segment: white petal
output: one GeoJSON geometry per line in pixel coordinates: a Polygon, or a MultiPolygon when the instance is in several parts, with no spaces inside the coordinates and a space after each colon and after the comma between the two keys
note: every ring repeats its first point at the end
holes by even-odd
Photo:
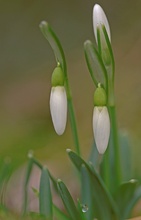
{"type": "Polygon", "coordinates": [[[106,106],[102,107],[94,107],[93,116],[93,128],[94,136],[97,148],[99,153],[102,154],[105,152],[108,145],[109,138],[110,134],[110,123],[109,114],[106,106]]]}
{"type": "Polygon", "coordinates": [[[101,25],[104,25],[106,29],[110,42],[111,40],[111,36],[109,24],[106,16],[103,10],[100,5],[96,4],[95,3],[93,10],[93,24],[94,32],[96,40],[97,43],[97,28],[98,26],[101,30],[101,25]]]}
{"type": "Polygon", "coordinates": [[[58,135],[62,135],[64,133],[66,125],[67,117],[67,98],[65,88],[62,86],[58,86],[56,87],[52,87],[50,98],[50,109],[53,123],[55,130],[58,135]]]}

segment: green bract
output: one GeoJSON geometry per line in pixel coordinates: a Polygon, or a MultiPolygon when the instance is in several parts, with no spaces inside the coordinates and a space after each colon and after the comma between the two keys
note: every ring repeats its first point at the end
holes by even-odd
{"type": "Polygon", "coordinates": [[[102,53],[102,57],[103,61],[106,66],[110,66],[111,62],[111,58],[110,53],[108,49],[109,48],[104,48],[106,49],[103,49],[102,53]]]}
{"type": "Polygon", "coordinates": [[[94,105],[97,106],[106,106],[107,100],[107,96],[105,91],[99,84],[98,87],[95,92],[94,95],[94,105]]]}
{"type": "Polygon", "coordinates": [[[63,86],[64,84],[64,74],[61,67],[59,66],[57,66],[54,70],[52,76],[51,83],[53,87],[58,86],[63,86]]]}

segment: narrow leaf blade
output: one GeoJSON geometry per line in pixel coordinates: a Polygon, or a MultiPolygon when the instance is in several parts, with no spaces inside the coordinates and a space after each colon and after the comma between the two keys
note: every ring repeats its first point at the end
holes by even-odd
{"type": "Polygon", "coordinates": [[[51,193],[49,177],[49,173],[47,169],[48,168],[43,167],[40,180],[39,197],[39,202],[40,214],[45,216],[48,220],[53,220],[52,202],[52,197],[51,193]]]}
{"type": "Polygon", "coordinates": [[[70,193],[64,183],[60,180],[58,180],[58,189],[63,202],[66,209],[69,215],[72,220],[76,220],[74,219],[80,220],[80,217],[75,205],[73,200],[70,194],[70,193]]]}
{"type": "Polygon", "coordinates": [[[87,169],[84,164],[83,166],[82,164],[81,171],[81,182],[82,186],[81,187],[81,195],[82,205],[86,206],[88,210],[85,211],[84,214],[85,215],[87,220],[89,220],[93,219],[93,214],[94,216],[93,209],[94,211],[93,202],[92,193],[93,189],[92,188],[92,183],[87,169]]]}

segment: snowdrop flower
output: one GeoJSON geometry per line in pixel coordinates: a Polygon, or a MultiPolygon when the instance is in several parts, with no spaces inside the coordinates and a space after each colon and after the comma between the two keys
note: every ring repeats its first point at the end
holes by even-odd
{"type": "Polygon", "coordinates": [[[106,106],[106,102],[107,100],[105,91],[99,84],[98,87],[95,92],[94,97],[94,102],[95,106],[93,112],[93,130],[96,146],[99,153],[100,154],[104,154],[107,148],[110,134],[110,120],[108,110],[106,106]]]}
{"type": "Polygon", "coordinates": [[[50,97],[50,110],[53,123],[54,127],[55,130],[58,135],[62,135],[64,132],[66,127],[67,117],[67,98],[66,91],[64,85],[64,76],[62,70],[60,66],[56,67],[52,75],[52,87],[50,97]]]}
{"type": "MultiPolygon", "coordinates": [[[[109,24],[106,16],[103,10],[100,5],[96,4],[95,3],[93,10],[93,24],[94,32],[96,40],[97,44],[98,43],[97,34],[98,27],[101,33],[101,38],[105,37],[104,36],[102,33],[102,29],[101,31],[103,25],[105,26],[110,42],[111,40],[111,36],[109,24]]],[[[103,40],[102,38],[101,41],[103,40]]]]}

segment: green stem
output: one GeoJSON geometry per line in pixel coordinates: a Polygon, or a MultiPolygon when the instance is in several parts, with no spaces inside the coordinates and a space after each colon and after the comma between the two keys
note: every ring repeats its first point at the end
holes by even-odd
{"type": "Polygon", "coordinates": [[[80,147],[78,135],[77,128],[76,120],[75,115],[73,104],[71,93],[68,77],[67,72],[67,68],[65,58],[65,56],[62,57],[64,57],[63,61],[64,59],[64,69],[65,81],[65,85],[67,96],[68,106],[70,118],[71,128],[74,142],[75,146],[76,153],[80,156],[80,147]]]}
{"type": "MultiPolygon", "coordinates": [[[[80,156],[80,147],[78,135],[77,128],[76,120],[75,115],[73,104],[71,93],[68,77],[67,71],[67,67],[65,57],[63,50],[62,48],[63,59],[64,61],[64,69],[65,81],[65,85],[67,96],[68,106],[70,118],[71,128],[74,142],[75,146],[76,153],[80,156]]],[[[60,46],[61,48],[61,45],[60,46]]]]}
{"type": "Polygon", "coordinates": [[[116,117],[116,111],[115,106],[111,106],[107,108],[109,109],[109,111],[111,126],[110,138],[109,142],[108,147],[105,154],[101,165],[101,174],[106,185],[109,190],[113,195],[121,182],[121,171],[120,154],[120,150],[119,146],[118,133],[116,117]]]}
{"type": "Polygon", "coordinates": [[[78,155],[80,156],[80,148],[78,136],[76,123],[74,111],[72,100],[73,99],[68,99],[68,105],[70,117],[71,128],[74,141],[75,145],[75,148],[78,155]]]}
{"type": "Polygon", "coordinates": [[[114,154],[115,174],[116,181],[115,181],[118,187],[119,183],[120,185],[121,175],[121,170],[120,155],[119,143],[118,132],[117,126],[116,115],[116,110],[115,106],[110,106],[109,109],[110,118],[111,122],[111,127],[112,133],[111,131],[112,138],[111,136],[112,141],[112,145],[114,149],[112,150],[114,150],[114,154]]]}
{"type": "Polygon", "coordinates": [[[101,174],[104,181],[107,187],[110,191],[112,191],[111,188],[111,182],[110,167],[110,158],[109,145],[103,157],[103,159],[101,167],[101,174]]]}

